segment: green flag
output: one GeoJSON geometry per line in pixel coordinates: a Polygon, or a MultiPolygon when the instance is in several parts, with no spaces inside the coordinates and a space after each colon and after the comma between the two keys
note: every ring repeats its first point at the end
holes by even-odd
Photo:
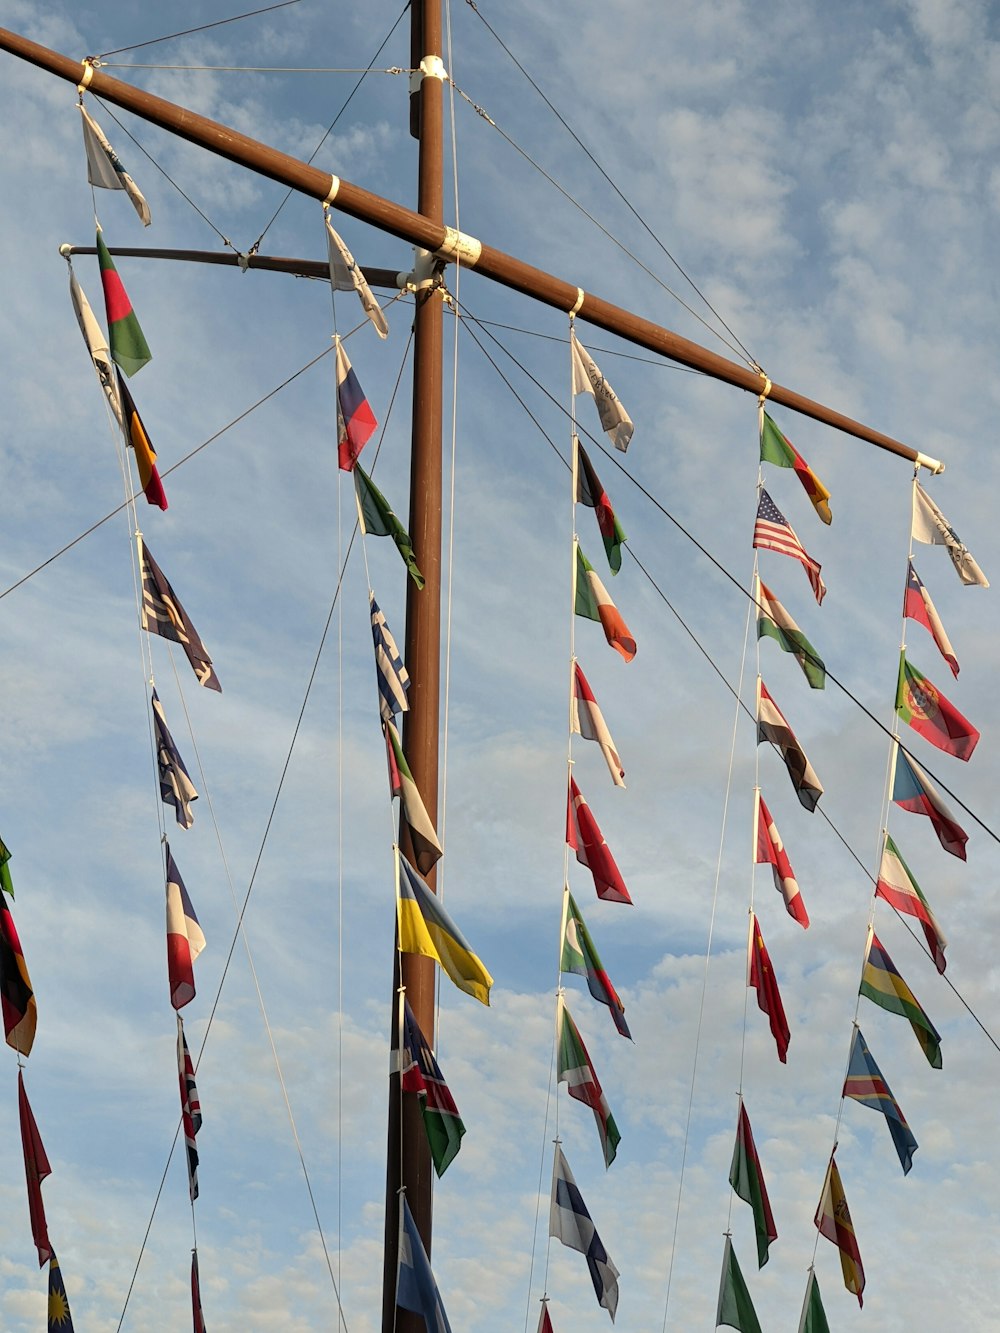
{"type": "Polygon", "coordinates": [[[814,1270],[810,1268],[806,1294],[804,1300],[798,1333],[830,1333],[829,1327],[821,1299],[819,1287],[814,1270]]]}
{"type": "Polygon", "coordinates": [[[151,360],[151,353],[128,296],[100,232],[97,231],[96,245],[106,305],[109,344],[112,358],[129,377],[151,360]]]}
{"type": "Polygon", "coordinates": [[[425,581],[417,565],[410,537],[393,512],[385,498],[359,464],[355,463],[353,470],[361,527],[365,534],[377,536],[391,536],[414,582],[419,589],[423,589],[425,581]]]}
{"type": "Polygon", "coordinates": [[[8,864],[12,854],[0,838],[0,889],[11,898],[15,897],[8,864]]]}
{"type": "Polygon", "coordinates": [[[727,1234],[716,1320],[716,1325],[735,1328],[742,1333],[761,1333],[761,1329],[746,1285],[732,1247],[731,1237],[727,1234]]]}
{"type": "Polygon", "coordinates": [[[766,1188],[747,1113],[741,1099],[736,1141],[730,1170],[729,1181],[739,1198],[750,1204],[753,1210],[758,1254],[759,1268],[767,1263],[769,1244],[778,1237],[770,1206],[766,1188]]]}
{"type": "Polygon", "coordinates": [[[825,684],[825,668],[824,663],[794,620],[770,590],[757,578],[757,588],[758,618],[757,623],[758,639],[766,635],[774,639],[783,651],[794,655],[807,679],[812,689],[823,689],[825,684]]]}

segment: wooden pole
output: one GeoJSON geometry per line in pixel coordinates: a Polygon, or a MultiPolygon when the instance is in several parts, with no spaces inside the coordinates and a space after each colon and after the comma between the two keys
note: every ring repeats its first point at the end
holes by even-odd
{"type": "MultiPolygon", "coordinates": [[[[410,768],[431,819],[437,824],[441,629],[442,475],[442,296],[435,279],[429,273],[428,284],[415,292],[409,532],[426,585],[420,590],[408,577],[405,658],[411,681],[404,723],[404,748],[410,768]]],[[[396,1307],[400,1190],[404,1192],[428,1257],[432,1248],[432,1167],[428,1144],[415,1096],[401,1097],[399,1072],[392,1073],[389,1086],[382,1330],[387,1333],[425,1333],[423,1316],[396,1307]]],[[[443,217],[443,97],[440,56],[442,36],[440,0],[411,0],[411,46],[423,74],[410,106],[410,122],[418,140],[418,212],[439,227],[443,217]]],[[[432,1045],[435,1041],[435,967],[433,960],[417,955],[397,953],[394,969],[396,985],[402,987],[419,1027],[432,1045]]],[[[398,1045],[398,999],[392,995],[393,1046],[398,1045]]],[[[402,847],[409,854],[408,839],[401,836],[402,847]]],[[[433,890],[434,875],[424,877],[433,890]]]]}
{"type": "MultiPolygon", "coordinates": [[[[232,251],[207,251],[108,246],[109,253],[114,257],[129,257],[248,268],[329,282],[329,264],[327,260],[313,260],[278,256],[242,255],[232,251]]],[[[359,266],[369,285],[383,289],[396,290],[400,287],[398,271],[368,266],[359,266]]],[[[96,246],[68,246],[67,255],[97,255],[96,246]]]]}
{"type": "MultiPolygon", "coordinates": [[[[428,251],[454,257],[453,235],[438,218],[409,210],[349,182],[327,174],[233,130],[52,51],[9,30],[0,27],[0,48],[78,86],[86,78],[91,92],[200,146],[311,197],[324,201],[334,191],[334,207],[428,251]]],[[[489,246],[475,241],[457,261],[490,279],[562,311],[576,310],[579,318],[678,363],[758,396],[765,382],[761,373],[710,351],[658,325],[489,246]]],[[[769,400],[936,472],[944,465],[899,441],[778,383],[771,383],[769,400]]]]}

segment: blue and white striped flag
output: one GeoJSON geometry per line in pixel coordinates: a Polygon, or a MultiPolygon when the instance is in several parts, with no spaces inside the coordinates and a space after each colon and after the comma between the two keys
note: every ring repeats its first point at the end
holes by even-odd
{"type": "Polygon", "coordinates": [[[185,653],[200,684],[221,693],[221,687],[210,657],[198,633],[162,571],[156,563],[141,537],[138,537],[143,591],[141,614],[141,629],[179,644],[185,653]]]}
{"type": "Polygon", "coordinates": [[[618,1303],[618,1270],[610,1259],[597,1232],[562,1150],[557,1144],[555,1151],[550,1212],[549,1235],[585,1255],[595,1291],[600,1305],[608,1310],[613,1323],[618,1303]]]}
{"type": "Polygon", "coordinates": [[[198,795],[168,728],[163,707],[154,688],[151,698],[153,712],[159,782],[162,802],[175,808],[176,821],[182,828],[190,828],[194,822],[191,804],[198,795]]]}
{"type": "Polygon", "coordinates": [[[410,679],[386,620],[373,596],[370,592],[370,609],[380,703],[380,713],[384,721],[392,721],[394,715],[408,709],[406,693],[410,685],[410,679]]]}
{"type": "Polygon", "coordinates": [[[400,1223],[399,1240],[399,1258],[396,1297],[397,1306],[423,1316],[428,1333],[452,1333],[451,1328],[422,1241],[407,1203],[404,1193],[399,1198],[400,1223]]]}

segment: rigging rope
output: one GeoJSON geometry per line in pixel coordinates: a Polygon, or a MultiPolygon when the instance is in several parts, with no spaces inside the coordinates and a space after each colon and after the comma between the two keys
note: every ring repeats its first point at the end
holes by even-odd
{"type": "Polygon", "coordinates": [[[265,7],[201,25],[191,28],[106,52],[94,58],[93,63],[103,60],[106,56],[119,54],[162,42],[204,31],[283,8],[299,2],[299,0],[278,0],[278,2],[265,7]]]}

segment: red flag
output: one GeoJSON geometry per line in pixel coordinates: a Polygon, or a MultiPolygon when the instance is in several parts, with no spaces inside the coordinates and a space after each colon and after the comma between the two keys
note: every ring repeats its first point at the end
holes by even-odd
{"type": "Polygon", "coordinates": [[[553,1327],[548,1312],[547,1303],[548,1297],[543,1299],[537,1333],[553,1333],[553,1327]]]}
{"type": "Polygon", "coordinates": [[[52,1258],[52,1251],[47,1232],[47,1226],[41,1192],[41,1183],[52,1173],[25,1090],[21,1069],[18,1074],[18,1098],[20,1123],[26,1178],[30,1221],[33,1239],[37,1248],[40,1269],[52,1258]]]}
{"type": "Polygon", "coordinates": [[[788,913],[804,928],[809,927],[809,917],[780,835],[762,795],[757,791],[757,808],[756,863],[771,863],[775,887],[782,896],[788,913]]]}
{"type": "Polygon", "coordinates": [[[597,895],[601,899],[631,904],[631,899],[615,861],[591,812],[575,781],[571,777],[568,794],[566,840],[579,862],[591,870],[597,895]]]}
{"type": "Polygon", "coordinates": [[[31,1052],[36,1029],[37,1008],[17,931],[4,896],[0,890],[0,1005],[7,1044],[26,1056],[31,1052]]]}
{"type": "Polygon", "coordinates": [[[203,1314],[200,1291],[200,1282],[197,1250],[192,1250],[191,1283],[193,1319],[193,1333],[206,1333],[206,1327],[203,1314]]]}
{"type": "Polygon", "coordinates": [[[748,986],[756,989],[758,1008],[769,1016],[770,1028],[775,1040],[779,1058],[782,1063],[786,1063],[790,1034],[777,983],[756,917],[752,915],[748,965],[748,986]]]}

